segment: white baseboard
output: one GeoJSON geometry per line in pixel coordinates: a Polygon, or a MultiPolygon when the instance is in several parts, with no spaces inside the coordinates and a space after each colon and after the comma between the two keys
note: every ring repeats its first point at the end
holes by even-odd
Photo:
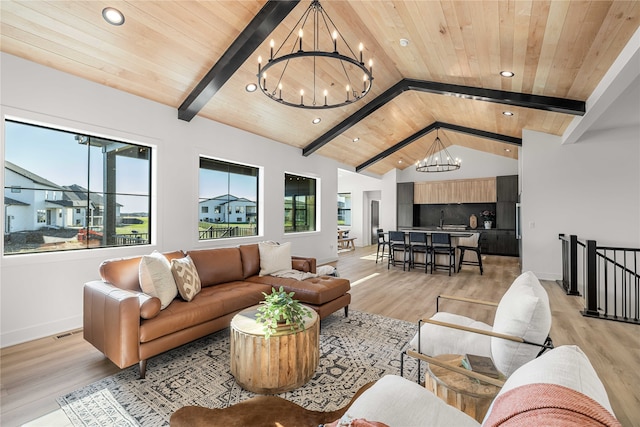
{"type": "Polygon", "coordinates": [[[17,330],[8,332],[3,331],[0,335],[0,348],[3,348],[50,336],[57,335],[64,332],[77,329],[82,327],[83,323],[81,315],[72,317],[17,330]]]}

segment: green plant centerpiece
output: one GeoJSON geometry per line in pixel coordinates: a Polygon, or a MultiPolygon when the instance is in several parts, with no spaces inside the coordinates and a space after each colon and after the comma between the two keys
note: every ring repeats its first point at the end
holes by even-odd
{"type": "Polygon", "coordinates": [[[282,286],[277,290],[273,287],[271,294],[263,293],[265,300],[260,302],[260,306],[257,310],[256,321],[264,326],[265,335],[265,339],[276,333],[278,328],[278,324],[284,324],[290,326],[291,331],[304,330],[304,319],[313,317],[310,309],[300,304],[298,300],[293,299],[295,292],[285,292],[282,286]]]}

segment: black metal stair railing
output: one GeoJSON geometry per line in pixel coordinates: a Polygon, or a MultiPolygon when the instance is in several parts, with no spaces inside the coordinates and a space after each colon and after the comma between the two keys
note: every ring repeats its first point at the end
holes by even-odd
{"type": "Polygon", "coordinates": [[[586,316],[637,324],[640,324],[640,276],[639,267],[640,249],[605,246],[598,246],[595,240],[582,240],[574,235],[566,236],[560,233],[559,238],[562,242],[562,255],[563,279],[559,282],[569,295],[580,295],[580,287],[585,301],[585,310],[581,312],[586,316]]]}

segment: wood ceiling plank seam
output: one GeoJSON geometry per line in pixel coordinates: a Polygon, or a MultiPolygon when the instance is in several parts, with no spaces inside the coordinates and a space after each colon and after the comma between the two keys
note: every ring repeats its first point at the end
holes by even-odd
{"type": "MultiPolygon", "coordinates": [[[[500,5],[508,3],[505,0],[498,2],[483,2],[485,12],[483,21],[484,25],[485,36],[488,40],[487,44],[488,54],[483,87],[501,89],[503,85],[503,79],[499,74],[500,70],[498,64],[501,64],[501,40],[500,38],[502,25],[500,13],[500,5]]],[[[510,86],[510,82],[506,85],[510,86]]]]}
{"type": "Polygon", "coordinates": [[[640,23],[640,1],[616,1],[612,3],[608,14],[601,26],[591,46],[584,59],[584,68],[579,74],[569,92],[572,96],[576,95],[586,99],[591,94],[614,60],[620,53],[630,38],[634,34],[640,23]],[[616,39],[621,41],[616,43],[616,39]]]}
{"type": "Polygon", "coordinates": [[[569,2],[560,1],[551,3],[549,16],[542,41],[542,46],[532,92],[533,94],[544,95],[548,92],[545,89],[552,71],[553,71],[554,59],[558,51],[558,45],[564,24],[566,21],[569,8],[571,3],[569,2]]]}
{"type": "Polygon", "coordinates": [[[538,70],[538,64],[542,49],[542,43],[538,43],[537,40],[542,40],[545,34],[545,30],[550,11],[551,0],[534,0],[532,5],[531,16],[532,23],[529,28],[529,33],[527,41],[527,48],[525,64],[523,75],[523,82],[522,93],[533,93],[536,78],[538,70]]]}
{"type": "Polygon", "coordinates": [[[447,36],[451,44],[449,56],[449,62],[453,65],[448,69],[448,74],[456,77],[451,81],[456,81],[462,84],[475,84],[469,81],[474,79],[470,79],[471,72],[464,47],[464,40],[462,32],[463,25],[458,20],[455,9],[451,1],[441,1],[443,16],[446,23],[447,32],[447,36]]]}
{"type": "Polygon", "coordinates": [[[514,37],[515,29],[515,2],[512,0],[507,1],[498,2],[499,20],[500,24],[499,31],[499,41],[500,49],[498,65],[498,70],[495,70],[496,76],[502,90],[514,91],[514,80],[501,77],[498,73],[502,70],[513,70],[514,56],[514,45],[515,41],[514,37]]]}
{"type": "Polygon", "coordinates": [[[178,116],[180,120],[190,121],[224,84],[247,59],[300,1],[275,1],[269,0],[265,5],[227,50],[216,64],[195,87],[178,109],[178,116]]]}
{"type": "Polygon", "coordinates": [[[571,85],[577,74],[579,67],[574,64],[580,60],[575,57],[583,54],[585,43],[593,39],[594,32],[589,24],[587,24],[587,18],[592,12],[593,2],[587,3],[572,2],[567,12],[567,19],[562,28],[559,38],[556,52],[553,62],[553,70],[546,82],[545,89],[545,93],[555,96],[566,96],[571,85]]]}
{"type": "Polygon", "coordinates": [[[479,87],[491,87],[490,82],[486,80],[490,74],[491,67],[488,63],[488,59],[491,57],[489,49],[489,45],[490,41],[486,38],[488,34],[485,29],[486,26],[484,20],[484,2],[475,2],[472,1],[464,3],[469,8],[471,18],[474,43],[474,50],[478,66],[477,68],[480,81],[479,87]]]}
{"type": "Polygon", "coordinates": [[[456,5],[460,2],[447,2],[451,6],[445,11],[448,16],[447,21],[453,24],[448,24],[449,28],[456,52],[456,55],[463,79],[463,84],[474,86],[481,86],[481,80],[478,76],[479,67],[475,53],[473,48],[469,46],[469,42],[475,43],[471,29],[472,25],[466,8],[457,8],[456,5]]]}
{"type": "Polygon", "coordinates": [[[517,9],[515,13],[514,21],[513,48],[514,50],[512,55],[513,61],[510,68],[505,69],[514,71],[515,75],[511,78],[512,82],[512,90],[519,92],[523,92],[524,73],[527,54],[527,43],[531,25],[531,18],[532,0],[527,1],[520,1],[516,2],[517,9]]]}
{"type": "MultiPolygon", "coordinates": [[[[450,54],[453,50],[453,46],[451,40],[448,35],[448,31],[445,26],[446,22],[441,1],[431,2],[410,2],[409,5],[416,5],[414,10],[409,9],[410,17],[425,23],[426,31],[423,32],[427,36],[428,44],[426,52],[430,52],[429,62],[434,64],[431,73],[437,81],[450,81],[454,75],[449,74],[450,64],[450,54]],[[423,6],[423,9],[416,6],[423,6]]],[[[461,79],[454,79],[459,82],[461,79]]],[[[458,58],[455,58],[456,63],[458,58]]]]}

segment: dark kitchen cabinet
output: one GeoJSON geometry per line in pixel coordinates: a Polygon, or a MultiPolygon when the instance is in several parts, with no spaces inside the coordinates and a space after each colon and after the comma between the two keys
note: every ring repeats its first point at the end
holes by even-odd
{"type": "Polygon", "coordinates": [[[519,256],[519,248],[517,239],[515,237],[515,231],[509,230],[502,230],[492,229],[490,230],[482,230],[482,233],[480,237],[481,250],[483,254],[492,255],[515,256],[519,256]]]}
{"type": "Polygon", "coordinates": [[[515,230],[515,206],[518,200],[518,175],[511,175],[509,176],[500,176],[496,177],[496,191],[497,195],[496,212],[496,227],[499,229],[504,229],[515,230]]]}
{"type": "Polygon", "coordinates": [[[406,183],[397,183],[397,228],[406,227],[413,227],[413,215],[414,207],[413,203],[414,199],[414,182],[408,182],[406,183]]]}
{"type": "Polygon", "coordinates": [[[518,175],[511,175],[507,176],[500,176],[496,177],[496,184],[497,202],[517,202],[518,196],[518,175]]]}

